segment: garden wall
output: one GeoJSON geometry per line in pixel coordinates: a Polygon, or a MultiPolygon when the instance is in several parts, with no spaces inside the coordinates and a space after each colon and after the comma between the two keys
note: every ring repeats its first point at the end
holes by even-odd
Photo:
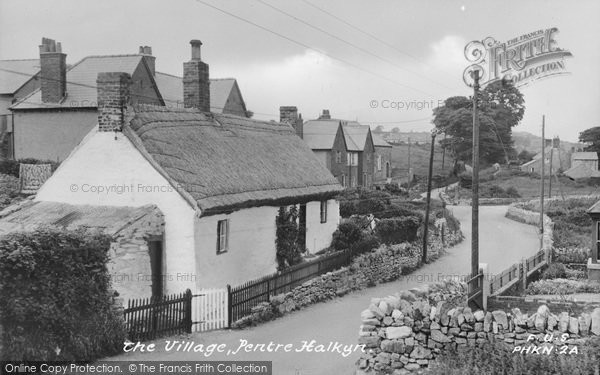
{"type": "Polygon", "coordinates": [[[572,316],[565,312],[556,315],[545,305],[540,305],[534,314],[523,314],[517,307],[511,310],[473,311],[466,306],[466,284],[452,281],[445,282],[404,291],[394,296],[372,299],[370,307],[361,313],[362,323],[360,327],[358,342],[366,347],[357,364],[357,375],[376,374],[406,374],[426,368],[432,360],[446,350],[480,346],[488,342],[504,343],[511,351],[517,347],[532,351],[537,347],[554,345],[552,350],[558,351],[564,348],[568,351],[583,344],[591,336],[600,336],[600,308],[596,308],[592,313],[583,313],[578,316],[572,316]],[[550,343],[545,343],[544,338],[546,333],[553,333],[550,343]]]}
{"type": "MultiPolygon", "coordinates": [[[[357,256],[349,266],[325,274],[310,280],[288,292],[274,297],[268,302],[263,302],[252,309],[252,314],[233,323],[233,328],[240,328],[266,321],[312,304],[344,295],[351,291],[358,290],[397,279],[402,276],[415,270],[420,267],[421,247],[411,243],[404,243],[395,245],[383,245],[374,251],[357,256]]],[[[432,261],[438,258],[444,251],[444,247],[452,246],[462,240],[462,233],[447,231],[445,235],[445,245],[443,245],[440,238],[436,236],[431,237],[428,253],[428,261],[432,261]]]]}
{"type": "MultiPolygon", "coordinates": [[[[531,225],[539,225],[540,221],[540,213],[519,208],[517,204],[514,204],[509,207],[505,216],[510,219],[531,225]]],[[[552,250],[553,242],[553,222],[548,216],[544,214],[544,234],[542,242],[542,250],[548,251],[552,250]]]]}

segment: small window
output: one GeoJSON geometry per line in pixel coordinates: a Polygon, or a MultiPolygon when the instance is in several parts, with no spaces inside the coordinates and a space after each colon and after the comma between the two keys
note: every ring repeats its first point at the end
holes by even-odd
{"type": "Polygon", "coordinates": [[[321,201],[320,204],[320,222],[322,223],[326,223],[327,221],[327,201],[321,201]]]}
{"type": "Polygon", "coordinates": [[[341,151],[337,151],[336,154],[336,163],[339,164],[342,162],[342,155],[341,151]]]}
{"type": "Polygon", "coordinates": [[[356,175],[352,175],[351,182],[351,187],[356,187],[357,185],[357,180],[356,175]]]}
{"type": "Polygon", "coordinates": [[[379,155],[377,157],[377,170],[380,171],[382,170],[382,157],[383,156],[379,155]]]}
{"type": "Polygon", "coordinates": [[[346,175],[344,174],[342,174],[341,179],[341,183],[343,187],[346,187],[347,182],[346,181],[346,175]]]}
{"type": "Polygon", "coordinates": [[[368,176],[366,172],[364,172],[363,175],[363,187],[367,187],[368,186],[368,182],[367,177],[368,176]]]}
{"type": "Polygon", "coordinates": [[[228,250],[228,244],[229,224],[229,220],[219,220],[217,224],[217,254],[223,253],[228,250]]]}

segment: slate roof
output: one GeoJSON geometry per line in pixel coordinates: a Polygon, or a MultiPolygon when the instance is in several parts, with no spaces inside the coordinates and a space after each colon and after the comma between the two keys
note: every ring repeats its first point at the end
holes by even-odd
{"type": "Polygon", "coordinates": [[[43,103],[41,99],[41,89],[35,91],[10,108],[14,109],[72,108],[76,107],[83,108],[97,108],[97,93],[96,82],[98,73],[103,72],[124,72],[132,75],[142,60],[142,55],[120,55],[92,56],[86,57],[70,68],[67,72],[67,97],[60,103],[43,103]]]}
{"type": "Polygon", "coordinates": [[[22,59],[20,60],[0,60],[0,94],[13,94],[26,83],[35,75],[39,73],[40,67],[39,59],[22,59]]]}
{"type": "Polygon", "coordinates": [[[572,156],[574,160],[598,160],[598,154],[595,152],[577,152],[572,155],[572,156]]]}
{"type": "Polygon", "coordinates": [[[18,231],[30,231],[42,226],[49,226],[73,229],[80,227],[98,229],[110,235],[115,235],[125,228],[135,223],[158,209],[155,205],[148,205],[137,207],[96,206],[88,205],[73,205],[65,203],[42,201],[37,202],[33,201],[0,220],[0,234],[18,231]]]}
{"type": "MultiPolygon", "coordinates": [[[[183,78],[177,76],[159,72],[156,71],[155,80],[167,107],[183,107],[183,78]]],[[[222,113],[226,105],[232,91],[236,88],[237,84],[235,78],[223,78],[219,79],[210,79],[210,108],[212,113],[222,113]]]]}
{"type": "Polygon", "coordinates": [[[338,126],[341,124],[347,151],[359,152],[364,150],[370,128],[368,125],[363,125],[355,121],[349,121],[337,119],[317,119],[304,122],[303,133],[303,138],[312,150],[332,150],[338,126]]]}
{"type": "Polygon", "coordinates": [[[342,122],[342,127],[346,141],[348,151],[354,151],[359,152],[364,150],[366,144],[369,131],[370,127],[367,125],[362,125],[356,122],[348,122],[346,123],[342,122]]]}
{"type": "Polygon", "coordinates": [[[382,138],[382,137],[375,133],[372,133],[372,137],[373,141],[375,147],[387,147],[391,148],[393,146],[390,144],[382,138]]]}
{"type": "Polygon", "coordinates": [[[249,207],[265,205],[282,205],[314,200],[322,200],[334,197],[343,188],[298,136],[290,125],[273,122],[265,122],[232,115],[205,113],[192,109],[143,106],[137,106],[129,123],[124,129],[124,133],[141,152],[155,162],[160,172],[174,184],[183,188],[194,200],[202,211],[203,216],[249,207]]]}

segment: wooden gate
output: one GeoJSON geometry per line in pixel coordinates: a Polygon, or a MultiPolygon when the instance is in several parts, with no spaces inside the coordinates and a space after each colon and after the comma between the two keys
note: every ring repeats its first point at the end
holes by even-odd
{"type": "Polygon", "coordinates": [[[198,332],[226,328],[228,327],[229,320],[228,311],[228,289],[200,289],[193,295],[192,308],[192,315],[193,331],[198,332]]]}

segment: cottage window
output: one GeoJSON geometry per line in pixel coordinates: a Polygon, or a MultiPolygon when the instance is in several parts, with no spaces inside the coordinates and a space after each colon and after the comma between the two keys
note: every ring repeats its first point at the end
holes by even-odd
{"type": "Polygon", "coordinates": [[[356,187],[357,185],[357,180],[356,175],[352,175],[351,182],[351,187],[356,187]]]}
{"type": "Polygon", "coordinates": [[[342,155],[341,151],[337,151],[336,154],[336,163],[339,164],[342,162],[342,155]]]}
{"type": "Polygon", "coordinates": [[[219,220],[217,224],[217,254],[219,254],[227,251],[228,249],[229,226],[229,220],[219,220]]]}
{"type": "Polygon", "coordinates": [[[596,238],[597,242],[596,244],[597,248],[597,260],[600,260],[600,222],[596,222],[597,228],[596,238]]]}
{"type": "Polygon", "coordinates": [[[366,187],[368,186],[367,176],[368,176],[366,172],[364,172],[363,175],[363,186],[366,187]]]}
{"type": "Polygon", "coordinates": [[[377,157],[377,170],[380,171],[382,170],[382,157],[383,156],[379,155],[377,157]]]}
{"type": "Polygon", "coordinates": [[[327,201],[321,201],[320,204],[320,222],[322,223],[326,223],[327,221],[327,201]]]}
{"type": "Polygon", "coordinates": [[[358,153],[354,152],[348,152],[347,155],[347,165],[350,166],[357,166],[358,164],[358,153]]]}
{"type": "Polygon", "coordinates": [[[347,184],[346,180],[346,176],[347,175],[343,174],[341,176],[341,183],[343,187],[344,187],[348,186],[345,184],[347,184]]]}

